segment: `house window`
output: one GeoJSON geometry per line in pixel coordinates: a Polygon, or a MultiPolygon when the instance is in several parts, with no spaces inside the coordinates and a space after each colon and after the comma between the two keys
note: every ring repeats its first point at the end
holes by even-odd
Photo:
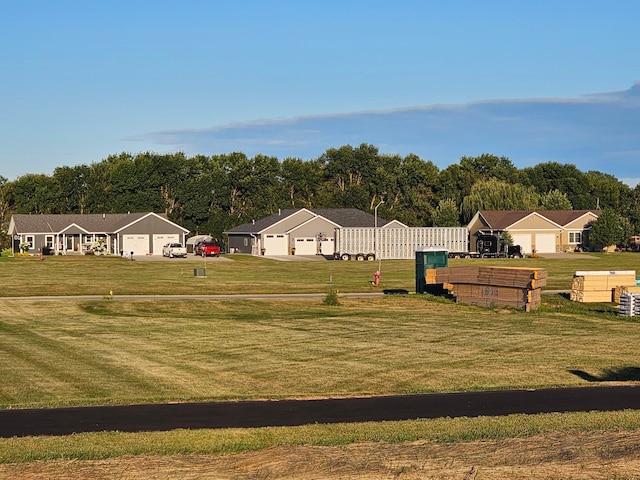
{"type": "Polygon", "coordinates": [[[582,233],[580,232],[569,232],[569,243],[574,244],[578,244],[582,243],[582,233]]]}
{"type": "Polygon", "coordinates": [[[245,237],[243,240],[244,240],[244,247],[248,247],[249,245],[249,241],[248,241],[249,239],[245,237]]]}
{"type": "Polygon", "coordinates": [[[29,244],[29,249],[35,248],[34,247],[35,240],[33,235],[27,235],[25,238],[25,243],[29,244]]]}
{"type": "Polygon", "coordinates": [[[54,236],[50,235],[47,235],[45,238],[45,246],[48,248],[52,249],[54,246],[54,236]]]}

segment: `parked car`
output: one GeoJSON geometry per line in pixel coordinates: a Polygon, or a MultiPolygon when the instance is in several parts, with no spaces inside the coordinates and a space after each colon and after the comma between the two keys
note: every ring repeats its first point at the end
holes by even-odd
{"type": "Polygon", "coordinates": [[[219,242],[214,239],[212,240],[204,240],[199,242],[194,245],[194,255],[197,255],[205,257],[208,256],[212,256],[219,257],[221,248],[219,242]]]}
{"type": "Polygon", "coordinates": [[[187,254],[187,249],[180,243],[169,243],[163,246],[163,257],[167,257],[171,258],[176,257],[181,257],[186,258],[187,254]]]}

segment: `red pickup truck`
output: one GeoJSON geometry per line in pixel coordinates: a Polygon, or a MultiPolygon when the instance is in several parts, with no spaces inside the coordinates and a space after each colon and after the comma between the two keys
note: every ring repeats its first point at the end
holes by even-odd
{"type": "Polygon", "coordinates": [[[194,255],[198,255],[203,257],[210,256],[220,257],[220,246],[218,242],[214,239],[215,240],[204,240],[199,242],[194,245],[194,255]]]}

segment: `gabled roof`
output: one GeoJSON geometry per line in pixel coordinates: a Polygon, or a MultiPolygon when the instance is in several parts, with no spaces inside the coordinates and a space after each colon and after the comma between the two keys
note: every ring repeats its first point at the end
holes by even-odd
{"type": "Polygon", "coordinates": [[[257,234],[269,227],[298,212],[302,211],[304,209],[283,209],[277,213],[261,219],[252,221],[252,222],[239,225],[223,233],[252,234],[257,234]]]}
{"type": "MultiPolygon", "coordinates": [[[[338,208],[334,209],[284,209],[277,213],[250,223],[245,223],[223,233],[230,234],[257,234],[279,222],[301,211],[305,211],[310,212],[316,216],[322,217],[335,224],[341,227],[373,227],[375,222],[374,215],[368,213],[358,209],[350,208],[338,208]]],[[[384,226],[388,221],[378,216],[378,226],[384,226]]],[[[308,219],[303,220],[308,222],[308,219]]]]}
{"type": "Polygon", "coordinates": [[[560,225],[565,226],[573,222],[578,219],[587,215],[590,213],[598,218],[601,212],[600,210],[550,210],[548,211],[543,211],[537,212],[554,222],[560,225]]]}
{"type": "MultiPolygon", "coordinates": [[[[73,226],[90,233],[114,233],[148,216],[153,215],[173,224],[162,214],[143,212],[141,213],[115,214],[16,214],[12,216],[10,227],[11,233],[29,233],[33,234],[42,233],[59,233],[73,226]]],[[[177,225],[186,232],[187,230],[177,225]]]]}
{"type": "Polygon", "coordinates": [[[529,216],[533,215],[537,215],[546,219],[554,223],[560,227],[563,227],[586,215],[591,214],[597,217],[601,212],[598,210],[528,210],[510,211],[488,210],[483,210],[477,212],[470,224],[474,222],[477,217],[481,218],[488,228],[496,230],[505,230],[529,216]]]}
{"type": "MultiPolygon", "coordinates": [[[[311,211],[315,214],[323,217],[342,227],[374,227],[375,219],[374,215],[355,208],[339,208],[335,209],[312,209],[311,211]]],[[[378,226],[382,226],[388,223],[388,221],[378,216],[377,220],[378,226]]]]}

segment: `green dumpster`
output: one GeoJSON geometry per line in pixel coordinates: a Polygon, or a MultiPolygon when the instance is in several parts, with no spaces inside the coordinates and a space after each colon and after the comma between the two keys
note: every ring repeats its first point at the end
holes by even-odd
{"type": "Polygon", "coordinates": [[[448,251],[444,250],[424,249],[418,249],[415,253],[415,263],[416,275],[415,279],[416,287],[416,293],[426,293],[428,289],[426,282],[426,270],[429,269],[447,267],[448,265],[448,251]]]}

